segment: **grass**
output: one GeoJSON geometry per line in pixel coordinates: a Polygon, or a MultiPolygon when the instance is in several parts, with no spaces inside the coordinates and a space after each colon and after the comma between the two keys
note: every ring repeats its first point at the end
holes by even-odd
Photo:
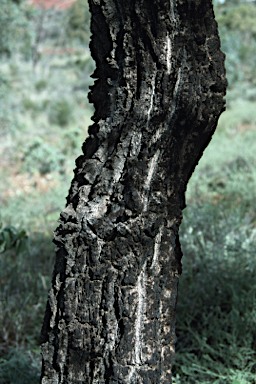
{"type": "MultiPolygon", "coordinates": [[[[59,214],[64,207],[76,158],[81,152],[80,148],[86,136],[92,110],[86,100],[89,82],[88,73],[92,72],[92,65],[85,53],[80,56],[76,53],[42,57],[35,74],[31,69],[31,63],[20,61],[18,55],[12,62],[6,61],[0,64],[1,73],[5,80],[0,88],[0,96],[5,95],[0,114],[2,124],[1,139],[0,195],[1,205],[0,218],[4,225],[12,225],[19,229],[25,229],[30,239],[30,252],[17,253],[12,249],[0,255],[0,384],[38,383],[40,371],[40,353],[39,342],[48,289],[50,285],[54,261],[54,247],[51,241],[59,214]]],[[[221,117],[217,131],[199,163],[189,183],[187,193],[187,204],[181,229],[181,239],[183,251],[183,273],[180,279],[177,309],[177,336],[176,357],[173,369],[174,384],[256,384],[256,295],[255,268],[256,213],[255,209],[256,179],[256,127],[255,102],[247,89],[243,102],[231,95],[228,104],[229,108],[221,117]]]]}
{"type": "Polygon", "coordinates": [[[255,383],[256,377],[256,287],[255,278],[256,268],[255,259],[256,251],[255,247],[256,233],[255,218],[250,215],[245,215],[237,206],[229,210],[221,204],[217,206],[209,201],[198,203],[192,203],[188,205],[181,230],[182,236],[181,240],[184,254],[183,261],[183,273],[180,279],[177,312],[177,351],[173,374],[182,378],[181,383],[214,383],[218,384],[231,383],[255,383]]]}
{"type": "Polygon", "coordinates": [[[226,124],[225,113],[219,123],[217,131],[199,163],[188,185],[187,196],[187,207],[184,212],[184,218],[181,227],[181,241],[183,252],[183,271],[179,284],[179,294],[177,306],[177,334],[176,357],[173,368],[174,384],[250,384],[256,383],[256,283],[255,279],[256,269],[256,220],[255,201],[256,173],[255,146],[256,132],[254,120],[244,121],[244,113],[239,114],[236,104],[225,112],[229,116],[237,115],[232,127],[226,124]]]}
{"type": "Polygon", "coordinates": [[[30,354],[25,354],[25,356],[16,350],[12,350],[5,358],[0,358],[0,375],[1,383],[5,383],[32,384],[38,384],[40,379],[38,367],[33,365],[33,359],[31,365],[31,359],[30,354]]]}

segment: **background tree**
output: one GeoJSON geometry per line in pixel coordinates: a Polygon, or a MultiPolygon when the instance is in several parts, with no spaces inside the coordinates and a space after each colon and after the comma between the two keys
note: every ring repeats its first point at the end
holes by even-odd
{"type": "Polygon", "coordinates": [[[89,97],[95,106],[94,123],[89,129],[89,136],[83,147],[84,154],[77,159],[77,166],[65,209],[61,214],[59,226],[55,233],[56,263],[44,321],[42,351],[43,356],[42,383],[74,383],[155,382],[170,383],[175,340],[175,312],[178,278],[181,272],[181,254],[178,231],[185,205],[185,191],[188,180],[216,128],[218,117],[224,109],[224,96],[227,83],[224,70],[224,56],[221,52],[219,39],[211,1],[138,1],[128,2],[120,1],[90,1],[92,38],[91,51],[97,67],[93,76],[97,79],[89,97]]]}

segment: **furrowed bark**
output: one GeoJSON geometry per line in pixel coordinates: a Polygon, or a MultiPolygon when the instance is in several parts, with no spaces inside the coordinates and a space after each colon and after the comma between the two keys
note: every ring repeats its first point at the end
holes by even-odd
{"type": "Polygon", "coordinates": [[[94,123],[89,129],[89,137],[83,145],[83,155],[77,159],[75,173],[67,200],[67,205],[60,217],[54,240],[56,244],[56,262],[42,332],[42,383],[84,383],[88,384],[109,383],[171,383],[171,371],[175,342],[175,313],[178,279],[181,272],[181,252],[178,233],[185,201],[186,185],[197,163],[215,130],[219,116],[225,107],[224,95],[227,84],[225,77],[224,61],[210,0],[90,0],[92,40],[90,48],[97,67],[93,76],[96,80],[89,97],[95,108],[94,123]]]}

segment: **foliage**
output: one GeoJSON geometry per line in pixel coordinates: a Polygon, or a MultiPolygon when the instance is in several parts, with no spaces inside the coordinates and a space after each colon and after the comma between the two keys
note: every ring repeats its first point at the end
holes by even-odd
{"type": "Polygon", "coordinates": [[[76,0],[68,12],[68,18],[67,33],[71,39],[78,39],[83,43],[88,42],[90,34],[90,28],[89,30],[90,21],[90,17],[88,4],[88,0],[76,0]]]}
{"type": "Polygon", "coordinates": [[[0,23],[1,27],[0,32],[0,55],[6,55],[10,56],[11,53],[14,48],[16,38],[18,37],[17,25],[18,25],[20,16],[19,7],[14,3],[8,0],[2,0],[1,2],[0,23]]]}
{"type": "Polygon", "coordinates": [[[40,92],[47,88],[47,80],[45,79],[41,79],[37,81],[36,81],[35,85],[35,89],[39,92],[40,92]]]}
{"type": "Polygon", "coordinates": [[[256,6],[252,3],[238,3],[237,6],[232,6],[230,7],[224,6],[222,11],[218,16],[218,24],[220,28],[226,27],[227,30],[238,31],[246,35],[247,39],[250,40],[256,36],[256,26],[255,22],[256,14],[256,6]]]}
{"type": "Polygon", "coordinates": [[[67,100],[63,99],[62,100],[58,100],[51,103],[49,114],[49,121],[51,124],[55,124],[61,126],[65,126],[69,124],[71,122],[72,118],[72,108],[70,104],[67,100]]]}
{"type": "Polygon", "coordinates": [[[13,248],[15,249],[15,251],[16,255],[17,255],[25,251],[29,252],[29,239],[27,235],[25,230],[19,230],[13,226],[10,225],[5,227],[2,230],[2,223],[0,223],[0,253],[2,253],[13,248]]]}
{"type": "Polygon", "coordinates": [[[36,10],[26,5],[23,1],[19,1],[1,0],[0,25],[1,25],[0,34],[0,56],[11,56],[18,48],[26,54],[27,54],[27,49],[29,44],[32,37],[32,33],[30,19],[36,14],[36,10]]]}
{"type": "Polygon", "coordinates": [[[215,4],[215,12],[218,23],[220,36],[221,38],[222,49],[226,55],[226,63],[227,75],[230,87],[233,87],[243,81],[255,82],[256,68],[255,62],[256,48],[256,5],[252,2],[232,1],[227,1],[223,4],[215,4]]]}
{"type": "Polygon", "coordinates": [[[10,121],[9,116],[9,114],[5,112],[8,111],[7,105],[8,103],[8,96],[10,89],[10,84],[6,76],[2,75],[1,77],[0,75],[0,121],[2,134],[8,131],[10,121]]]}
{"type": "Polygon", "coordinates": [[[40,104],[36,101],[35,101],[30,98],[24,98],[22,101],[23,106],[25,110],[30,110],[33,112],[33,116],[34,115],[41,110],[40,104]]]}
{"type": "Polygon", "coordinates": [[[81,146],[81,142],[80,131],[76,128],[73,129],[68,131],[64,131],[62,135],[62,150],[65,155],[65,156],[70,155],[78,148],[81,146]]]}
{"type": "Polygon", "coordinates": [[[26,150],[22,159],[23,169],[31,173],[39,171],[41,175],[55,171],[62,173],[64,172],[63,166],[65,158],[56,148],[47,144],[41,139],[37,138],[29,144],[26,150]]]}

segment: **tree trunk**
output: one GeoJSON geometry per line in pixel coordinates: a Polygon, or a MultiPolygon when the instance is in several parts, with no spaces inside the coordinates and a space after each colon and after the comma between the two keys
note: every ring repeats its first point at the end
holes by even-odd
{"type": "Polygon", "coordinates": [[[42,332],[42,383],[82,383],[86,384],[111,383],[171,383],[171,372],[175,343],[175,311],[178,281],[181,270],[181,253],[178,231],[185,205],[185,191],[188,180],[216,128],[218,117],[224,109],[225,102],[223,98],[227,84],[224,67],[224,55],[221,50],[211,0],[90,0],[92,40],[91,51],[97,67],[93,76],[97,79],[89,96],[95,107],[94,123],[89,129],[89,137],[83,145],[83,155],[77,159],[77,166],[65,209],[61,214],[55,235],[56,261],[42,332]]]}

